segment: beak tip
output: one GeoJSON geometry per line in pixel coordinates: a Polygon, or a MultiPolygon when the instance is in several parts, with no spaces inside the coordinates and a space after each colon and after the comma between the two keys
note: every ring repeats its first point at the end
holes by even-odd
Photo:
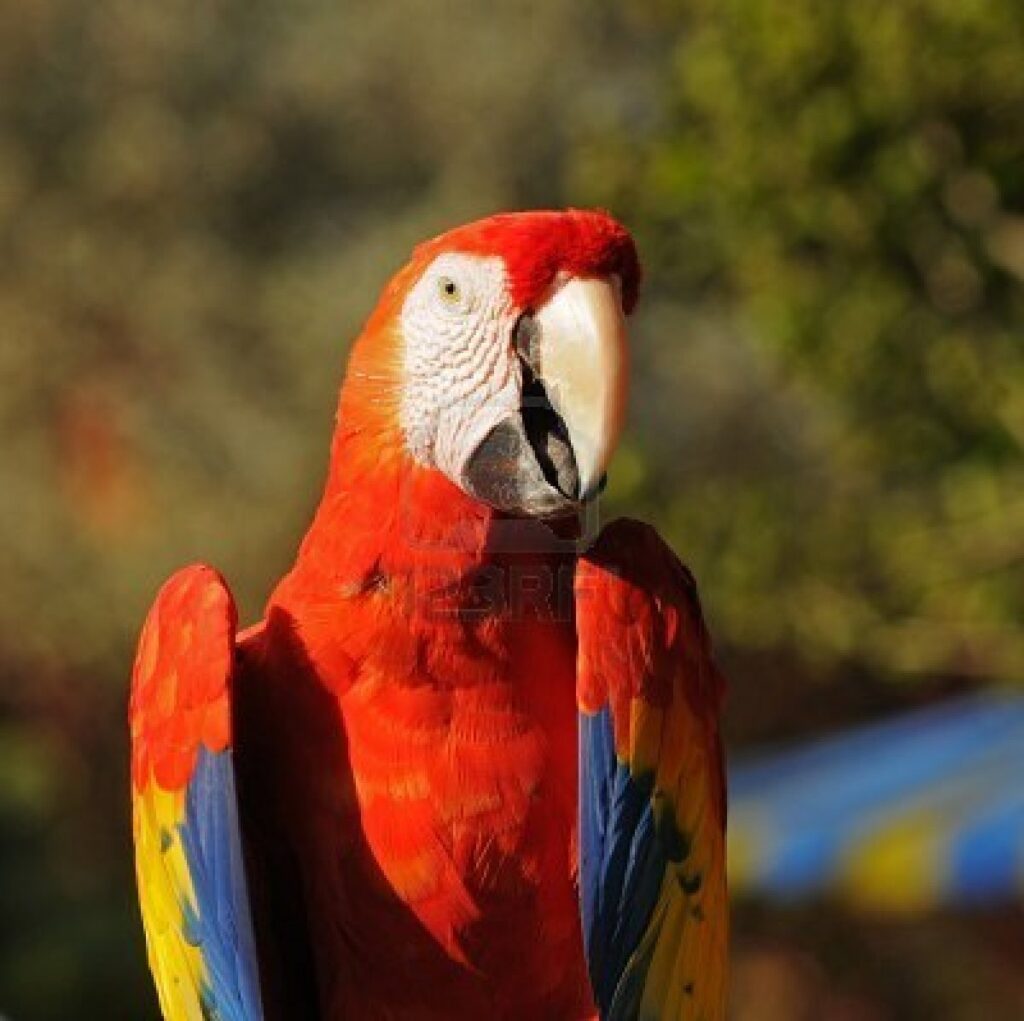
{"type": "Polygon", "coordinates": [[[579,503],[584,504],[589,503],[602,493],[606,487],[607,483],[607,473],[603,473],[595,480],[581,480],[579,495],[579,503]]]}

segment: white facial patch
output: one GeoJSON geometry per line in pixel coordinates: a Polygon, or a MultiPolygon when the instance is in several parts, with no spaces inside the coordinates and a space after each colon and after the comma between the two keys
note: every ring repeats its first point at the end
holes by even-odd
{"type": "Polygon", "coordinates": [[[405,384],[402,397],[401,420],[410,452],[420,462],[437,468],[458,484],[463,466],[481,441],[506,415],[517,410],[520,402],[520,369],[510,346],[516,316],[508,296],[502,259],[459,253],[447,253],[436,258],[407,296],[400,317],[404,348],[405,384]]]}

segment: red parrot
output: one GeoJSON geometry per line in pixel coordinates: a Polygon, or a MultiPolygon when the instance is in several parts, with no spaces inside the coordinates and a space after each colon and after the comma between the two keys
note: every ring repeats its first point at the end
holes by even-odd
{"type": "Polygon", "coordinates": [[[623,519],[590,536],[593,508],[623,424],[628,371],[627,318],[636,303],[640,270],[629,232],[603,212],[571,210],[497,215],[422,243],[388,286],[349,355],[323,498],[290,572],[276,585],[261,623],[239,633],[228,585],[208,566],[185,567],[165,583],[145,623],[134,668],[130,712],[137,876],[149,957],[165,1018],[176,1019],[324,1019],[350,1021],[457,1019],[724,1019],[728,922],[724,853],[726,804],[718,724],[724,684],[712,658],[693,579],[651,527],[623,519]]]}

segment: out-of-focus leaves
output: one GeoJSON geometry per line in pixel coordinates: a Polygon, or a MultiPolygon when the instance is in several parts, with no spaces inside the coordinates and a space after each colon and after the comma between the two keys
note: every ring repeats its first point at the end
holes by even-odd
{"type": "Polygon", "coordinates": [[[768,0],[641,2],[632,5],[634,31],[659,53],[643,120],[612,112],[606,124],[582,130],[573,172],[577,186],[626,217],[642,239],[652,292],[678,306],[674,319],[646,319],[645,385],[670,376],[674,390],[650,425],[652,436],[684,423],[675,451],[647,445],[646,492],[652,512],[691,556],[726,637],[740,646],[790,650],[815,665],[851,664],[893,676],[943,674],[1002,680],[1024,677],[1024,546],[1020,539],[1024,498],[1024,345],[1021,341],[1024,160],[1024,10],[1010,0],[774,4],[768,0]],[[723,415],[723,374],[739,414],[723,415]]]}

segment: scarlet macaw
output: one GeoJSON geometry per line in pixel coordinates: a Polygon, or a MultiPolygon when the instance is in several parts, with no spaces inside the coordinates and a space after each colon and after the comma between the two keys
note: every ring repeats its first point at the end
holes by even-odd
{"type": "Polygon", "coordinates": [[[150,961],[165,1018],[178,1019],[696,1019],[724,1019],[728,920],[724,857],[725,797],[718,724],[723,682],[713,663],[692,578],[652,528],[626,519],[609,525],[590,545],[580,539],[581,508],[592,506],[622,426],[627,374],[626,317],[636,302],[640,268],[631,236],[605,213],[572,210],[499,215],[459,228],[420,246],[387,287],[350,355],[323,499],[291,570],[273,591],[262,623],[238,634],[234,603],[225,581],[208,566],[185,567],[164,584],[145,624],[134,669],[130,712],[137,877],[150,961]]]}

